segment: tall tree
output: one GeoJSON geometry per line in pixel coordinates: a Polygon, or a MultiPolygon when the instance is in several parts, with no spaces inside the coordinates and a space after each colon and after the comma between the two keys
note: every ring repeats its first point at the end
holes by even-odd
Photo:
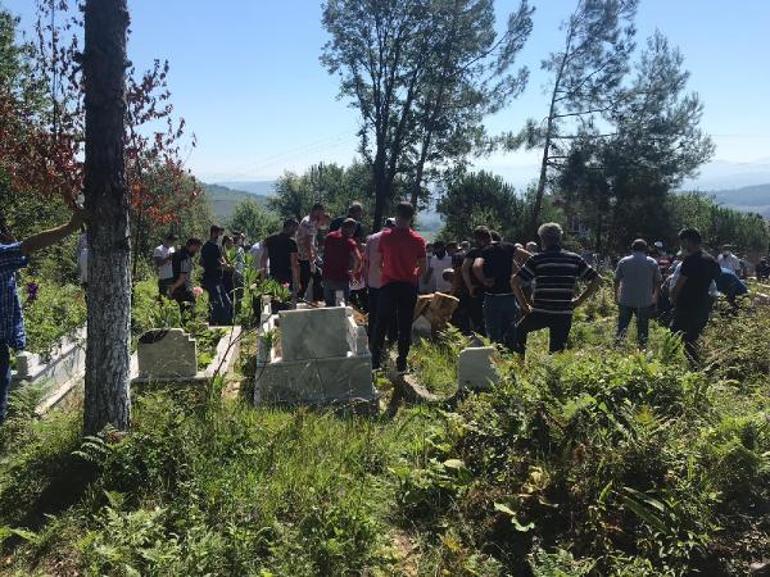
{"type": "Polygon", "coordinates": [[[422,88],[418,93],[415,104],[415,144],[410,148],[409,176],[411,192],[410,199],[415,207],[424,191],[423,185],[429,170],[435,173],[442,167],[454,169],[463,167],[472,151],[483,147],[485,134],[482,122],[486,115],[501,109],[526,86],[528,71],[525,67],[513,72],[509,71],[532,30],[532,14],[534,10],[525,1],[520,4],[518,10],[509,15],[506,33],[498,36],[495,32],[495,15],[493,1],[450,0],[433,4],[435,12],[434,21],[435,47],[429,54],[433,61],[427,66],[422,88]]]}
{"type": "Polygon", "coordinates": [[[530,225],[531,231],[536,231],[551,169],[562,167],[566,148],[565,143],[587,131],[593,134],[593,129],[600,124],[600,118],[611,110],[617,101],[619,87],[629,68],[628,59],[634,48],[635,29],[633,22],[639,0],[578,0],[577,7],[561,28],[565,32],[563,49],[551,54],[541,65],[551,76],[549,113],[539,125],[530,120],[519,139],[514,139],[512,145],[519,145],[524,138],[529,147],[542,147],[542,160],[530,225]]]}
{"type": "Polygon", "coordinates": [[[635,236],[656,236],[665,234],[665,212],[666,196],[686,178],[694,176],[700,166],[713,156],[714,144],[700,127],[703,105],[697,94],[686,92],[689,73],[684,67],[683,55],[672,47],[661,33],[657,32],[648,40],[637,64],[634,79],[622,89],[623,95],[606,119],[610,128],[609,133],[600,138],[591,138],[591,134],[572,143],[565,169],[561,174],[561,195],[591,221],[597,249],[606,230],[613,248],[623,247],[635,236]]]}
{"type": "Polygon", "coordinates": [[[519,91],[526,76],[522,71],[511,75],[508,71],[531,28],[531,10],[523,0],[520,9],[509,18],[506,32],[499,37],[495,34],[492,0],[327,0],[324,6],[323,25],[332,37],[324,48],[321,60],[329,72],[340,76],[341,96],[350,98],[361,115],[360,139],[362,155],[371,168],[374,187],[374,228],[380,228],[387,202],[394,196],[393,184],[399,174],[413,174],[413,201],[419,194],[426,164],[445,154],[461,158],[468,153],[468,146],[457,146],[460,139],[451,137],[454,130],[466,137],[480,128],[480,115],[519,91]]]}
{"type": "Polygon", "coordinates": [[[130,372],[131,264],[131,235],[129,213],[130,198],[126,178],[125,139],[126,103],[126,70],[128,66],[126,44],[129,15],[126,0],[86,0],[84,50],[82,57],[85,94],[85,202],[89,217],[89,251],[88,326],[85,387],[84,422],[86,434],[92,434],[110,425],[122,430],[128,429],[130,418],[129,376],[130,372]]]}

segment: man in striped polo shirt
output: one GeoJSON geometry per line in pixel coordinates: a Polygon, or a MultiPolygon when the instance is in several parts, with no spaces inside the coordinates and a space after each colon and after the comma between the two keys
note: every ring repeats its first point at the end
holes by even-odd
{"type": "Polygon", "coordinates": [[[512,287],[524,316],[518,326],[518,337],[517,350],[522,356],[525,352],[528,333],[545,328],[549,329],[550,353],[559,352],[565,349],[571,327],[573,310],[585,302],[600,286],[601,278],[579,255],[563,250],[561,244],[563,233],[561,226],[556,223],[546,223],[541,226],[538,231],[543,251],[530,257],[524,265],[512,279],[512,287]],[[535,287],[532,301],[524,292],[522,285],[534,280],[535,287]],[[575,297],[576,284],[578,280],[590,283],[583,293],[575,297]]]}

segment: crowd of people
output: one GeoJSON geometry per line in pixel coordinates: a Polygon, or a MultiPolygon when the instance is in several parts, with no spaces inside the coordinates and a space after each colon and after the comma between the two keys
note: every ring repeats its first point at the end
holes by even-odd
{"type": "MultiPolygon", "coordinates": [[[[548,328],[550,352],[558,352],[566,348],[575,309],[588,300],[602,284],[601,271],[610,268],[618,310],[616,339],[624,339],[633,317],[636,321],[638,346],[647,346],[650,320],[656,318],[682,336],[690,359],[697,364],[697,341],[709,318],[716,295],[723,293],[731,303],[748,289],[743,281],[750,268],[725,245],[716,258],[704,251],[699,231],[685,228],[680,235],[681,250],[671,255],[659,241],[651,245],[641,238],[633,241],[629,255],[614,262],[589,253],[579,254],[563,249],[563,229],[555,222],[540,226],[538,241],[514,244],[486,226],[476,227],[470,240],[429,243],[413,229],[414,207],[407,203],[398,204],[395,217],[386,219],[382,230],[368,235],[364,223],[364,208],[355,201],[343,216],[332,218],[322,203],[316,203],[302,220],[285,219],[280,231],[248,246],[242,233],[225,236],[223,227],[212,225],[209,240],[190,239],[177,251],[174,247],[175,238],[171,235],[154,251],[160,293],[186,305],[195,301],[192,273],[196,254],[203,269],[201,286],[209,295],[210,323],[220,325],[233,323],[233,304],[242,288],[246,253],[261,277],[273,279],[290,290],[293,301],[332,306],[348,302],[367,316],[374,368],[380,367],[386,340],[397,343],[397,370],[404,371],[411,343],[413,312],[419,294],[442,293],[456,297],[459,304],[450,321],[464,334],[481,336],[524,356],[529,333],[548,328]]],[[[757,279],[768,279],[770,271],[765,257],[755,267],[757,279]]]]}
{"type": "MultiPolygon", "coordinates": [[[[301,220],[286,218],[280,231],[250,245],[239,231],[226,236],[224,227],[211,225],[208,239],[190,238],[180,247],[176,236],[170,233],[151,255],[157,270],[159,296],[175,300],[186,311],[204,290],[209,300],[209,322],[213,325],[231,325],[242,292],[248,259],[262,278],[269,278],[287,287],[293,300],[330,306],[348,302],[367,315],[374,369],[381,367],[386,340],[397,343],[397,370],[406,371],[415,308],[419,293],[443,293],[457,297],[458,305],[451,321],[462,333],[480,335],[524,356],[529,333],[549,328],[549,351],[558,352],[566,348],[575,309],[588,300],[601,284],[600,270],[609,261],[589,252],[580,255],[562,248],[563,230],[556,222],[541,225],[538,242],[512,243],[484,225],[475,228],[472,240],[428,243],[413,227],[415,208],[405,201],[397,205],[395,217],[386,219],[383,229],[367,236],[362,204],[353,202],[345,215],[332,219],[320,202],[301,220]],[[196,262],[201,265],[200,288],[196,287],[196,262]]],[[[728,244],[714,258],[703,247],[700,232],[688,227],[679,234],[681,250],[671,255],[659,241],[650,246],[643,238],[633,241],[628,255],[611,264],[618,315],[616,339],[623,339],[634,316],[639,347],[646,347],[651,319],[656,318],[682,336],[690,362],[698,364],[697,342],[708,321],[717,295],[723,294],[731,304],[748,291],[745,281],[752,269],[759,282],[770,279],[770,263],[766,256],[753,265],[735,255],[728,244]]],[[[6,237],[0,245],[0,423],[4,421],[11,378],[10,349],[23,350],[25,343],[23,318],[16,287],[16,272],[27,264],[28,255],[82,229],[84,217],[77,211],[70,223],[19,242],[6,237]]],[[[78,258],[81,282],[87,284],[87,243],[81,233],[78,258]]]]}

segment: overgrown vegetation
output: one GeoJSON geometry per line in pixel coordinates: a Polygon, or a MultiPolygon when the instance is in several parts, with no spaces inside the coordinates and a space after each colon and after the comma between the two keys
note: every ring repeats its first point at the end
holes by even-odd
{"type": "MultiPolygon", "coordinates": [[[[0,537],[3,541],[2,575],[158,575],[423,575],[544,576],[747,575],[749,563],[761,559],[769,548],[770,436],[768,386],[769,312],[763,309],[719,312],[704,341],[707,367],[702,373],[689,372],[678,341],[656,326],[647,353],[611,343],[612,308],[601,295],[576,323],[569,352],[549,358],[541,334],[534,338],[526,364],[504,356],[501,384],[492,391],[467,398],[454,409],[403,408],[395,415],[366,420],[305,411],[255,410],[243,399],[220,400],[215,386],[210,399],[157,392],[136,399],[134,427],[128,436],[107,432],[100,438],[78,439],[79,415],[65,413],[37,422],[19,409],[0,439],[0,537]]],[[[458,335],[449,334],[436,344],[422,344],[413,352],[418,377],[439,394],[452,394],[455,359],[463,343],[458,335]]]]}
{"type": "Polygon", "coordinates": [[[46,280],[42,277],[25,275],[24,280],[20,287],[20,292],[26,324],[27,342],[27,350],[47,358],[55,352],[56,346],[63,337],[70,335],[85,325],[87,313],[84,293],[81,288],[73,284],[59,285],[46,280]]]}

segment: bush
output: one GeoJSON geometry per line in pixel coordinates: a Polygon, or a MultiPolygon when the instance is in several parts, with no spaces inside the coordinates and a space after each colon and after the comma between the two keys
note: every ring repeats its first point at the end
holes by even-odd
{"type": "Polygon", "coordinates": [[[24,312],[28,351],[39,354],[44,358],[50,357],[60,339],[73,333],[86,324],[87,313],[84,293],[80,287],[73,285],[60,286],[39,277],[24,276],[20,288],[24,312]]]}

